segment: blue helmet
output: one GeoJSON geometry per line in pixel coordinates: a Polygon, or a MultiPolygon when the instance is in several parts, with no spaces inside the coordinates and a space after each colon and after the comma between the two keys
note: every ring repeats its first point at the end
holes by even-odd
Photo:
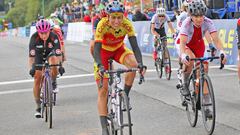
{"type": "Polygon", "coordinates": [[[123,4],[121,2],[117,1],[113,1],[107,5],[106,8],[107,13],[110,14],[115,12],[119,12],[124,13],[125,12],[125,8],[123,4]]]}

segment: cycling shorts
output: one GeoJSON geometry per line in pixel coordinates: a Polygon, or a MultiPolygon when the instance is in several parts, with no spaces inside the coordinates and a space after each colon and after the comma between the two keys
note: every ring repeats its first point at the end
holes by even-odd
{"type": "MultiPolygon", "coordinates": [[[[122,46],[116,50],[114,51],[109,51],[102,49],[101,50],[101,55],[102,63],[104,67],[105,70],[108,70],[109,69],[108,64],[108,60],[111,58],[117,62],[121,64],[123,64],[124,60],[124,58],[128,55],[133,55],[133,52],[124,45],[122,46]]],[[[95,80],[99,80],[100,78],[98,74],[98,69],[96,63],[94,63],[94,72],[95,80]]],[[[108,78],[109,77],[105,75],[104,78],[108,78]]]]}

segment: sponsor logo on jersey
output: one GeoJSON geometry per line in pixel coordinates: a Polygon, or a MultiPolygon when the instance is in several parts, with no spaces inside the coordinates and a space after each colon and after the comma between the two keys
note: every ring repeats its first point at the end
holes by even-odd
{"type": "Polygon", "coordinates": [[[35,50],[32,49],[30,52],[30,54],[31,56],[35,56],[35,50]]]}
{"type": "Polygon", "coordinates": [[[36,45],[36,48],[43,48],[43,45],[36,45]]]}
{"type": "Polygon", "coordinates": [[[56,55],[57,53],[58,55],[61,54],[61,50],[59,49],[57,49],[56,51],[56,55]]]}
{"type": "Polygon", "coordinates": [[[54,43],[57,44],[58,42],[57,38],[56,40],[55,38],[54,43]]]}

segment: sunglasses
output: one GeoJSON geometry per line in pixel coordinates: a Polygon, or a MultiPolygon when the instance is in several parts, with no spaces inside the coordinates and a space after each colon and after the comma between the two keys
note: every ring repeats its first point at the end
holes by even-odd
{"type": "Polygon", "coordinates": [[[158,17],[165,17],[165,15],[158,15],[158,17]]]}

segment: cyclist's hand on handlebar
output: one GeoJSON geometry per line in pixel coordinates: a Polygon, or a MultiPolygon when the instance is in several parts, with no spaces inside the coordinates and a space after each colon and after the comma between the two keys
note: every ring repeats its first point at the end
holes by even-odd
{"type": "Polygon", "coordinates": [[[189,64],[189,56],[188,56],[184,53],[182,54],[181,55],[181,59],[182,63],[188,66],[189,66],[190,62],[189,64]]]}
{"type": "Polygon", "coordinates": [[[60,66],[59,68],[59,72],[61,76],[65,73],[65,71],[64,67],[60,66]]]}
{"type": "Polygon", "coordinates": [[[33,78],[35,74],[35,67],[33,65],[29,72],[29,73],[33,78]]]}
{"type": "Polygon", "coordinates": [[[103,65],[98,65],[98,73],[100,77],[103,77],[104,75],[104,70],[105,72],[104,67],[103,65]]]}
{"type": "Polygon", "coordinates": [[[142,75],[144,75],[146,71],[147,68],[148,67],[142,64],[140,64],[138,65],[139,71],[139,73],[142,75]]]}
{"type": "Polygon", "coordinates": [[[221,49],[219,54],[220,54],[219,58],[220,56],[220,61],[221,65],[220,69],[222,69],[226,63],[227,62],[226,55],[223,50],[222,51],[221,49]]]}

